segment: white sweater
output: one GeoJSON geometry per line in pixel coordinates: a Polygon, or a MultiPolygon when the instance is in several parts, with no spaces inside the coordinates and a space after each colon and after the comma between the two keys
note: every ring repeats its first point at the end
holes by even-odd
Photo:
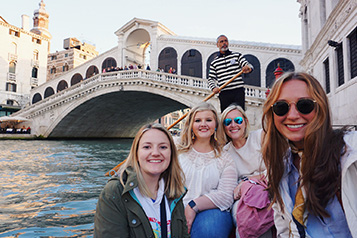
{"type": "Polygon", "coordinates": [[[186,178],[186,186],[189,190],[183,200],[185,207],[188,203],[188,202],[203,195],[207,196],[221,211],[230,209],[233,203],[233,191],[237,184],[237,171],[233,160],[227,152],[223,151],[220,157],[215,157],[214,151],[206,153],[201,153],[191,148],[188,152],[179,154],[179,160],[186,178]]]}

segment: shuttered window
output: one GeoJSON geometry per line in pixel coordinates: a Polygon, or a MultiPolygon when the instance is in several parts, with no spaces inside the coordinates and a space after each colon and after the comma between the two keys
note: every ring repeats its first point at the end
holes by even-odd
{"type": "Polygon", "coordinates": [[[325,89],[327,94],[330,93],[330,73],[329,64],[329,60],[328,58],[323,62],[325,74],[325,83],[326,87],[325,85],[326,88],[325,89]]]}

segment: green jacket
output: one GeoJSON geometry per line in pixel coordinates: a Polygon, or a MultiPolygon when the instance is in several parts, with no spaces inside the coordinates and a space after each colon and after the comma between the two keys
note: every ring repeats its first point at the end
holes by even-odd
{"type": "MultiPolygon", "coordinates": [[[[96,208],[94,232],[94,237],[100,238],[111,237],[109,238],[120,237],[136,237],[138,238],[155,237],[152,228],[144,211],[136,198],[133,189],[138,186],[136,174],[131,167],[125,170],[124,181],[126,177],[124,188],[122,185],[118,177],[111,178],[106,185],[100,195],[96,208]]],[[[182,194],[181,198],[169,201],[171,213],[171,238],[189,237],[182,199],[185,194],[182,194]]]]}

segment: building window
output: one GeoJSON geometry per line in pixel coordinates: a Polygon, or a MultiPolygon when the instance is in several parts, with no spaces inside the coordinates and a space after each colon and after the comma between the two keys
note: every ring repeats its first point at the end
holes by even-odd
{"type": "Polygon", "coordinates": [[[34,60],[38,60],[39,58],[39,52],[38,51],[34,51],[33,54],[33,58],[34,60]]]}
{"type": "Polygon", "coordinates": [[[189,53],[188,57],[194,57],[196,54],[196,50],[191,49],[190,51],[189,49],[189,53]]]}
{"type": "Polygon", "coordinates": [[[51,58],[51,60],[56,60],[57,58],[57,56],[56,55],[52,55],[51,58]]]}
{"type": "Polygon", "coordinates": [[[56,68],[54,67],[52,67],[50,71],[51,74],[55,74],[56,72],[56,68]]]}
{"type": "Polygon", "coordinates": [[[357,76],[357,29],[356,27],[348,37],[350,49],[349,48],[350,58],[350,63],[351,79],[352,79],[357,76]]]}
{"type": "Polygon", "coordinates": [[[66,63],[63,67],[63,72],[70,70],[69,69],[68,63],[67,65],[66,63]]]}
{"type": "Polygon", "coordinates": [[[9,73],[15,73],[16,71],[16,63],[14,62],[10,62],[9,65],[9,73]]]}
{"type": "Polygon", "coordinates": [[[15,92],[16,92],[16,84],[14,83],[6,83],[6,91],[15,92]]]}
{"type": "Polygon", "coordinates": [[[20,37],[20,32],[16,31],[12,29],[10,29],[9,32],[9,34],[17,37],[20,37]]]}
{"type": "Polygon", "coordinates": [[[329,59],[327,58],[323,63],[324,67],[325,77],[325,83],[326,87],[325,89],[327,94],[330,93],[330,74],[329,63],[329,59]]]}
{"type": "Polygon", "coordinates": [[[32,38],[32,42],[39,44],[41,44],[41,40],[34,37],[32,38]]]}
{"type": "Polygon", "coordinates": [[[7,100],[6,103],[8,105],[14,105],[14,100],[7,100]]]}
{"type": "Polygon", "coordinates": [[[68,57],[68,53],[65,53],[65,57],[68,57]]]}
{"type": "Polygon", "coordinates": [[[335,52],[336,50],[337,58],[337,64],[338,82],[338,86],[340,86],[344,84],[344,75],[343,58],[343,48],[342,43],[337,46],[335,52]]]}
{"type": "Polygon", "coordinates": [[[33,67],[32,70],[32,78],[37,78],[38,76],[38,69],[35,67],[33,67]]]}

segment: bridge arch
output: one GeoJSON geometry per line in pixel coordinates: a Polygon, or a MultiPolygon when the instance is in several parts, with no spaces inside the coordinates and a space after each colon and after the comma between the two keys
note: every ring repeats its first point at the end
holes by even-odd
{"type": "Polygon", "coordinates": [[[44,98],[46,98],[54,94],[55,94],[54,89],[51,87],[47,87],[44,94],[44,98]]]}
{"type": "Polygon", "coordinates": [[[208,79],[209,77],[210,65],[213,60],[218,56],[219,52],[218,51],[213,53],[209,56],[209,57],[206,63],[206,78],[208,79]]]}
{"type": "Polygon", "coordinates": [[[93,76],[94,75],[99,73],[99,71],[97,67],[98,66],[92,65],[87,69],[86,74],[85,80],[86,79],[87,79],[93,76]]]}
{"type": "Polygon", "coordinates": [[[105,59],[102,64],[101,72],[103,72],[104,68],[106,71],[108,67],[109,69],[111,66],[116,67],[117,65],[117,64],[116,60],[112,57],[109,57],[105,59]]]}
{"type": "Polygon", "coordinates": [[[254,86],[261,87],[261,65],[259,60],[256,56],[249,54],[245,55],[244,54],[244,58],[254,67],[254,69],[251,73],[247,74],[243,74],[243,79],[245,84],[254,86]]]}
{"type": "Polygon", "coordinates": [[[58,83],[57,88],[57,93],[67,88],[68,88],[68,83],[64,80],[62,80],[58,83]]]}
{"type": "Polygon", "coordinates": [[[172,47],[166,47],[160,52],[158,60],[159,62],[158,61],[159,68],[165,70],[163,71],[168,72],[170,68],[170,67],[174,68],[178,70],[177,63],[177,51],[172,47]]]}
{"type": "Polygon", "coordinates": [[[35,93],[32,100],[32,104],[34,104],[42,100],[42,97],[40,93],[36,93],[36,95],[35,93]]]}
{"type": "Polygon", "coordinates": [[[82,81],[83,79],[82,75],[79,73],[77,73],[73,75],[71,79],[71,86],[72,86],[82,81]]]}
{"type": "Polygon", "coordinates": [[[279,65],[281,69],[285,72],[291,71],[295,71],[295,67],[293,63],[288,59],[284,58],[277,58],[268,64],[266,71],[266,87],[271,87],[275,80],[275,77],[274,72],[278,66],[279,65]]]}
{"type": "Polygon", "coordinates": [[[190,49],[186,51],[182,57],[181,62],[181,74],[184,75],[189,76],[202,78],[202,56],[200,52],[198,50],[194,49],[190,49]]]}
{"type": "Polygon", "coordinates": [[[147,64],[150,58],[149,47],[151,43],[151,39],[150,34],[146,29],[139,28],[131,32],[126,39],[125,48],[125,65],[132,64],[138,65],[138,64],[142,65],[147,64]]]}

